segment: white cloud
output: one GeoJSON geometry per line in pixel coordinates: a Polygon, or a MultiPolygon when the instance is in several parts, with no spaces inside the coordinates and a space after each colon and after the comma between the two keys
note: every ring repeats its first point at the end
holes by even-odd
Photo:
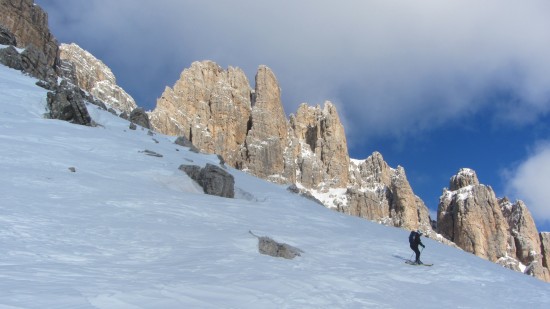
{"type": "Polygon", "coordinates": [[[483,109],[489,110],[499,119],[512,120],[517,123],[536,121],[540,115],[550,111],[550,18],[546,15],[550,10],[550,2],[545,0],[489,0],[485,1],[465,0],[395,0],[389,1],[373,0],[337,1],[301,0],[259,1],[255,0],[211,1],[179,0],[136,1],[89,0],[82,9],[82,1],[36,1],[47,8],[55,3],[63,3],[50,13],[50,21],[63,36],[79,38],[81,47],[94,49],[96,55],[115,67],[118,80],[127,86],[129,92],[150,95],[155,84],[157,98],[165,86],[174,82],[178,72],[195,60],[212,59],[224,66],[230,65],[242,67],[252,80],[258,64],[266,64],[274,70],[282,86],[286,113],[294,112],[301,102],[322,103],[326,98],[335,101],[343,118],[348,121],[347,136],[366,138],[370,135],[409,134],[439,126],[483,109]],[[78,18],[68,21],[58,17],[63,14],[77,14],[78,18]]]}
{"type": "Polygon", "coordinates": [[[508,190],[511,194],[524,201],[531,212],[537,221],[550,223],[550,142],[539,144],[533,154],[524,161],[509,175],[508,186],[508,190]]]}

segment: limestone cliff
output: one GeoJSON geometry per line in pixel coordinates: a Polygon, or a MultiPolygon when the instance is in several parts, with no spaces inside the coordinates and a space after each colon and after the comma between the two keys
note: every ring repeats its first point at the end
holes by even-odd
{"type": "Polygon", "coordinates": [[[225,70],[211,60],[201,62],[195,62],[181,73],[180,78],[172,88],[167,87],[162,95],[157,101],[157,106],[150,114],[151,124],[154,129],[165,134],[171,135],[184,136],[203,152],[221,154],[230,166],[242,166],[241,148],[244,144],[251,125],[251,98],[252,92],[247,77],[241,69],[230,67],[225,70]]]}
{"type": "Polygon", "coordinates": [[[58,51],[58,45],[57,41],[50,31],[48,25],[48,14],[39,6],[34,4],[34,0],[0,0],[0,23],[12,32],[16,36],[17,47],[25,48],[32,45],[43,53],[46,59],[45,61],[50,68],[54,69],[56,62],[58,51]]]}
{"type": "Polygon", "coordinates": [[[287,182],[288,175],[285,175],[285,151],[289,145],[289,133],[288,122],[282,106],[280,89],[276,78],[271,69],[265,66],[260,66],[257,72],[255,80],[256,84],[252,102],[252,111],[250,119],[250,128],[246,138],[244,147],[243,168],[250,171],[255,175],[265,179],[270,179],[274,181],[283,183],[287,182]]]}
{"type": "Polygon", "coordinates": [[[380,153],[376,152],[364,160],[352,160],[350,167],[350,185],[348,185],[346,195],[348,199],[336,207],[341,211],[356,216],[362,217],[388,225],[405,228],[411,230],[420,228],[427,232],[431,232],[431,222],[428,209],[420,198],[415,195],[408,181],[403,167],[391,168],[384,160],[380,153]]]}
{"type": "Polygon", "coordinates": [[[499,259],[506,256],[507,234],[507,225],[496,197],[491,187],[480,184],[475,171],[468,169],[461,169],[458,174],[452,177],[450,183],[450,190],[445,189],[439,203],[438,210],[438,231],[447,238],[463,249],[476,255],[495,262],[499,259]]]}
{"type": "Polygon", "coordinates": [[[543,261],[544,257],[544,253],[540,235],[537,229],[534,221],[527,207],[522,201],[518,201],[511,203],[506,197],[499,200],[500,206],[508,224],[508,231],[509,235],[508,242],[508,255],[517,261],[520,271],[525,266],[523,272],[546,281],[550,283],[550,271],[543,261]]]}
{"type": "Polygon", "coordinates": [[[408,182],[403,168],[390,169],[378,153],[363,161],[350,161],[344,129],[335,106],[330,102],[325,102],[324,106],[309,106],[304,103],[287,119],[281,100],[281,91],[277,80],[272,70],[265,66],[260,66],[255,77],[255,86],[253,91],[241,69],[229,67],[226,71],[212,61],[194,62],[190,68],[184,70],[173,88],[167,88],[157,102],[157,107],[150,114],[152,126],[161,133],[183,136],[204,152],[221,154],[228,164],[265,179],[279,183],[295,184],[297,189],[307,191],[330,208],[387,224],[412,229],[420,227],[430,231],[430,220],[427,207],[414,193],[408,182]]]}
{"type": "Polygon", "coordinates": [[[82,89],[88,92],[100,100],[109,105],[113,108],[129,114],[137,107],[133,98],[120,87],[116,83],[116,79],[110,68],[91,54],[74,43],[72,44],[61,44],[59,56],[61,61],[65,61],[71,63],[74,70],[71,77],[75,79],[73,82],[82,89]]]}
{"type": "Polygon", "coordinates": [[[311,189],[324,189],[338,187],[347,187],[349,179],[349,166],[350,162],[348,152],[345,132],[338,115],[336,108],[332,103],[327,101],[322,109],[318,104],[316,107],[309,106],[305,103],[301,104],[295,115],[290,115],[291,134],[299,141],[295,155],[297,162],[298,177],[296,181],[305,187],[311,189]]]}
{"type": "Polygon", "coordinates": [[[439,233],[452,241],[461,248],[476,255],[500,264],[513,270],[520,271],[546,281],[550,281],[549,274],[540,237],[532,217],[524,203],[520,201],[512,204],[507,198],[497,199],[491,187],[479,183],[476,172],[470,169],[461,169],[458,174],[451,177],[449,189],[445,189],[439,203],[437,224],[439,233]]]}

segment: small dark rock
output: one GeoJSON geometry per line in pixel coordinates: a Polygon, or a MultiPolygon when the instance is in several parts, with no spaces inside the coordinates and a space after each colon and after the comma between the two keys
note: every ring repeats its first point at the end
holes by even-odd
{"type": "Polygon", "coordinates": [[[137,128],[136,124],[135,124],[132,122],[131,124],[130,122],[129,129],[134,130],[138,129],[137,128]]]}

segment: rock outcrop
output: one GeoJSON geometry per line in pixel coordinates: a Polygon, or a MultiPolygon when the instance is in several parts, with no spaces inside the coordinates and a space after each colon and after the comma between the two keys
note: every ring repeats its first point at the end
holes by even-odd
{"type": "Polygon", "coordinates": [[[183,71],[179,79],[172,88],[167,87],[161,97],[157,101],[157,106],[150,114],[151,124],[154,129],[165,134],[177,136],[184,136],[203,152],[221,154],[229,165],[236,166],[241,162],[241,148],[245,141],[250,124],[251,108],[251,96],[252,92],[245,74],[241,69],[229,67],[226,71],[212,61],[193,62],[190,68],[183,71]]]}
{"type": "Polygon", "coordinates": [[[330,208],[387,224],[412,229],[421,227],[427,231],[431,230],[428,210],[424,204],[414,193],[408,182],[403,168],[393,169],[389,168],[379,153],[364,161],[350,161],[344,129],[335,106],[329,101],[322,106],[311,107],[304,103],[287,120],[281,100],[281,90],[273,72],[267,66],[260,66],[255,77],[255,86],[252,90],[243,71],[237,68],[223,69],[212,61],[194,62],[189,69],[185,69],[173,88],[167,88],[157,102],[157,107],[150,114],[152,127],[163,134],[183,136],[203,152],[216,153],[222,156],[227,164],[276,183],[294,184],[295,190],[302,194],[306,193],[330,208]]]}
{"type": "Polygon", "coordinates": [[[539,235],[541,243],[542,262],[542,266],[546,268],[546,269],[550,269],[550,232],[540,232],[539,235]]]}
{"type": "Polygon", "coordinates": [[[91,126],[95,125],[89,114],[85,104],[84,97],[80,89],[71,85],[65,81],[62,81],[55,91],[48,92],[47,97],[47,104],[49,111],[49,118],[62,120],[77,124],[91,126]]]}
{"type": "Polygon", "coordinates": [[[451,177],[449,189],[445,189],[439,203],[437,227],[440,233],[461,248],[476,255],[500,264],[506,267],[550,282],[549,270],[544,250],[543,241],[537,230],[533,219],[525,204],[521,201],[511,203],[507,198],[497,199],[491,187],[479,183],[476,172],[469,169],[461,169],[458,174],[451,177]]]}
{"type": "Polygon", "coordinates": [[[39,6],[34,4],[34,0],[0,0],[0,24],[11,31],[15,35],[17,47],[26,48],[31,45],[33,46],[44,55],[44,62],[48,68],[55,69],[56,62],[58,51],[58,42],[49,30],[47,13],[39,6]]]}
{"type": "Polygon", "coordinates": [[[203,189],[206,194],[229,198],[234,198],[234,179],[232,175],[220,167],[211,164],[207,164],[204,168],[194,165],[182,165],[178,168],[185,172],[189,177],[197,182],[203,189]]]}
{"type": "Polygon", "coordinates": [[[73,83],[113,108],[129,114],[137,107],[133,98],[120,87],[116,83],[116,79],[110,68],[91,54],[74,43],[72,44],[61,44],[59,52],[61,72],[69,72],[64,76],[73,83]],[[71,68],[67,70],[61,69],[67,67],[71,68]]]}
{"type": "Polygon", "coordinates": [[[405,170],[400,166],[396,169],[390,168],[380,153],[376,152],[363,161],[352,160],[350,177],[354,186],[348,186],[347,193],[347,202],[337,205],[338,210],[356,216],[362,217],[388,225],[402,227],[411,230],[420,228],[425,231],[431,231],[431,221],[428,209],[420,198],[415,195],[406,177],[405,170]]]}
{"type": "Polygon", "coordinates": [[[522,201],[518,201],[511,203],[506,197],[499,200],[500,207],[508,224],[508,231],[509,235],[508,242],[508,256],[513,258],[518,264],[520,270],[524,264],[525,266],[524,272],[530,275],[541,279],[550,282],[550,272],[543,260],[545,258],[541,238],[537,229],[534,221],[527,207],[522,201]]]}
{"type": "Polygon", "coordinates": [[[0,26],[0,34],[3,42],[8,43],[6,48],[0,49],[0,63],[17,70],[20,70],[30,75],[43,81],[43,84],[47,84],[52,85],[47,88],[52,88],[57,84],[55,70],[48,64],[48,60],[42,51],[36,48],[34,45],[30,44],[23,49],[16,49],[15,46],[16,39],[11,30],[0,26]]]}
{"type": "Polygon", "coordinates": [[[336,108],[332,103],[327,101],[322,109],[318,104],[315,108],[304,103],[300,105],[295,115],[290,115],[290,125],[292,130],[292,134],[298,142],[296,144],[299,149],[294,152],[294,157],[297,157],[297,168],[298,172],[296,181],[306,188],[323,190],[323,187],[329,188],[336,187],[346,187],[349,182],[349,176],[350,162],[344,128],[339,118],[336,108]]]}
{"type": "Polygon", "coordinates": [[[130,114],[128,120],[131,122],[141,126],[144,128],[150,129],[151,128],[150,121],[148,115],[143,109],[138,107],[139,108],[134,108],[134,109],[130,114]]]}
{"type": "Polygon", "coordinates": [[[450,185],[451,190],[445,189],[439,203],[438,210],[438,232],[452,241],[461,248],[476,255],[494,262],[507,255],[507,224],[496,197],[491,187],[480,184],[474,171],[470,169],[461,169],[457,174],[451,178],[450,185]]]}
{"type": "Polygon", "coordinates": [[[17,46],[17,41],[15,35],[7,28],[1,24],[0,25],[0,45],[17,46]]]}
{"type": "Polygon", "coordinates": [[[258,236],[253,233],[249,231],[250,234],[258,238],[258,249],[261,254],[267,255],[275,257],[281,257],[287,259],[292,259],[298,256],[301,256],[302,250],[293,246],[283,243],[278,242],[269,237],[265,236],[258,236]]]}

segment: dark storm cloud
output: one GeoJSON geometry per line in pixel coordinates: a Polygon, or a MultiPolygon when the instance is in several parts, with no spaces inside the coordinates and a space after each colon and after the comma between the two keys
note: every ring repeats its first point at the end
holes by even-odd
{"type": "Polygon", "coordinates": [[[50,12],[50,21],[57,35],[65,40],[75,40],[113,68],[120,84],[138,99],[139,104],[154,108],[154,98],[160,96],[164,86],[171,86],[182,70],[196,60],[211,59],[223,66],[233,65],[243,68],[251,80],[259,64],[266,64],[274,70],[283,90],[285,110],[291,114],[302,101],[314,104],[330,99],[337,104],[351,142],[358,135],[400,135],[406,132],[420,132],[481,111],[494,113],[497,119],[513,121],[519,123],[536,120],[539,114],[547,113],[550,107],[550,21],[550,2],[533,0],[443,1],[436,0],[354,1],[258,1],[246,0],[226,1],[182,0],[130,1],[92,0],[88,1],[36,1],[46,8],[55,8],[55,12],[50,12]]]}

